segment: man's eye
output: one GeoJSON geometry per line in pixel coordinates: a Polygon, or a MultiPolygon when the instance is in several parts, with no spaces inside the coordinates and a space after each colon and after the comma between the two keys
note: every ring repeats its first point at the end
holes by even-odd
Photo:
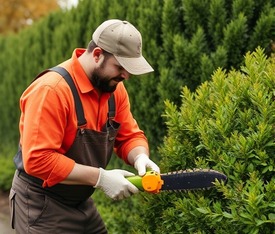
{"type": "Polygon", "coordinates": [[[120,72],[122,72],[124,69],[122,66],[118,65],[117,67],[120,72]]]}

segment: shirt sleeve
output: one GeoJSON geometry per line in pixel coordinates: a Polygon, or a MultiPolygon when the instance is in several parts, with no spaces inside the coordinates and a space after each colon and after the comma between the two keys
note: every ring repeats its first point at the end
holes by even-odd
{"type": "Polygon", "coordinates": [[[49,85],[32,85],[25,91],[20,100],[21,111],[22,111],[20,122],[21,141],[23,158],[24,168],[28,174],[32,175],[44,180],[43,186],[53,186],[66,178],[73,168],[75,162],[66,156],[60,151],[67,121],[66,117],[69,109],[63,96],[58,93],[54,88],[49,85]]]}
{"type": "Polygon", "coordinates": [[[117,112],[116,114],[115,121],[119,122],[121,126],[120,127],[118,134],[116,138],[115,147],[115,151],[119,157],[120,157],[127,163],[129,163],[127,159],[128,153],[134,148],[138,146],[143,146],[149,150],[148,142],[146,137],[144,133],[139,127],[137,122],[134,118],[131,112],[130,108],[130,104],[128,94],[123,84],[117,87],[119,94],[115,97],[116,99],[117,112]]]}

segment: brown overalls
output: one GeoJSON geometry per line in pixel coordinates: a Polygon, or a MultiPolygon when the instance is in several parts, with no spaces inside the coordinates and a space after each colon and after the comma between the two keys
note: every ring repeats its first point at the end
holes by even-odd
{"type": "MultiPolygon", "coordinates": [[[[96,208],[92,199],[90,198],[94,191],[93,186],[79,185],[71,185],[57,184],[51,187],[42,188],[43,181],[25,173],[22,161],[22,152],[20,148],[14,159],[17,169],[15,173],[10,194],[11,224],[17,233],[41,234],[48,233],[52,234],[56,233],[61,234],[67,234],[94,233],[98,234],[107,232],[106,228],[96,208]]],[[[62,75],[69,85],[72,91],[74,98],[78,123],[78,128],[76,137],[71,147],[65,155],[73,159],[77,163],[90,166],[106,168],[112,154],[114,143],[120,124],[114,121],[115,111],[115,106],[114,97],[112,94],[108,102],[109,106],[108,118],[107,122],[100,132],[79,127],[86,124],[84,113],[80,99],[74,83],[70,75],[64,68],[59,67],[55,67],[40,74],[37,78],[46,72],[51,71],[55,71],[62,75]]]]}

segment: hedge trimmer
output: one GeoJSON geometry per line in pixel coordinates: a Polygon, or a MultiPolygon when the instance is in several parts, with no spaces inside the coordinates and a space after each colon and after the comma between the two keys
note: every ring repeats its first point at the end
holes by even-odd
{"type": "Polygon", "coordinates": [[[171,172],[164,174],[160,174],[154,171],[149,171],[142,177],[138,176],[126,177],[129,181],[142,191],[145,191],[151,193],[158,193],[165,190],[168,191],[183,191],[203,189],[207,189],[215,186],[214,182],[217,181],[226,183],[227,177],[223,174],[217,171],[213,170],[197,169],[191,170],[183,170],[175,172],[171,172]]]}

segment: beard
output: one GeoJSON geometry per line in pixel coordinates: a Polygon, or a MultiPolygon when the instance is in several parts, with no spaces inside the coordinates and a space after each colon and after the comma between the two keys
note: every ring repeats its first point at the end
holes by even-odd
{"type": "Polygon", "coordinates": [[[98,68],[94,70],[92,75],[91,76],[91,82],[94,87],[95,88],[102,92],[109,93],[115,92],[118,82],[125,80],[123,78],[119,76],[115,77],[104,76],[101,71],[102,71],[102,68],[98,68]],[[110,84],[114,81],[115,81],[115,83],[114,85],[110,84]]]}

